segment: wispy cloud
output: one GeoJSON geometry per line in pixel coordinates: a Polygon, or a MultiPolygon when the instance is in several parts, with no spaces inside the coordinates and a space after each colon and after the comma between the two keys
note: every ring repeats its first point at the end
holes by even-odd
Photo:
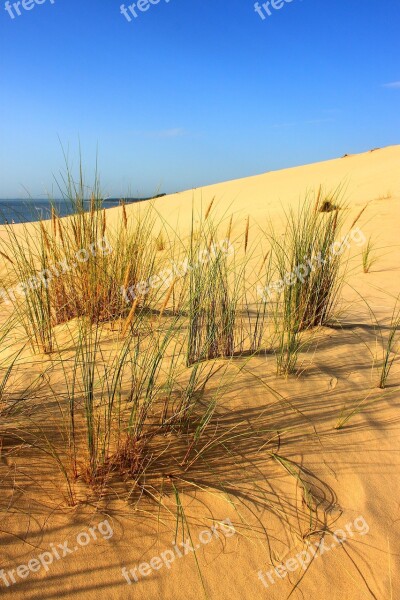
{"type": "Polygon", "coordinates": [[[389,83],[383,84],[383,87],[391,89],[400,89],[400,81],[394,81],[389,83]]]}

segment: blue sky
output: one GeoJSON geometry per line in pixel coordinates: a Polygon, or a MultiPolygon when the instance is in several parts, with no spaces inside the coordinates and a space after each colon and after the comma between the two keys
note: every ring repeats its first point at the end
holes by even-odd
{"type": "Polygon", "coordinates": [[[35,197],[44,196],[54,188],[53,177],[64,167],[59,139],[67,149],[73,165],[77,164],[79,139],[88,177],[93,171],[97,146],[103,191],[108,195],[145,195],[160,191],[170,192],[362,151],[400,142],[400,1],[391,0],[293,0],[263,19],[254,11],[254,0],[162,0],[129,22],[120,12],[121,0],[46,0],[28,11],[20,8],[21,15],[11,18],[0,0],[0,198],[24,197],[23,185],[35,197]]]}

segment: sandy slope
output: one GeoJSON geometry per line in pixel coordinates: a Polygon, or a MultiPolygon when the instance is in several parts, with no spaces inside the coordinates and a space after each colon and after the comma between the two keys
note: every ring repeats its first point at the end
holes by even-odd
{"type": "MultiPolygon", "coordinates": [[[[252,226],[261,225],[269,218],[278,220],[283,206],[295,205],[305,192],[322,184],[331,189],[346,182],[350,220],[369,202],[360,224],[365,236],[375,235],[381,256],[370,275],[362,274],[360,248],[353,248],[354,264],[344,295],[346,309],[339,328],[320,331],[316,355],[305,357],[302,376],[285,380],[274,376],[273,358],[253,357],[250,372],[237,382],[220,407],[221,417],[239,424],[253,418],[259,426],[280,432],[279,453],[294,465],[300,465],[312,491],[316,521],[307,523],[304,491],[283,465],[251,447],[239,448],[244,463],[219,464],[215,458],[215,477],[224,482],[225,489],[238,489],[231,498],[238,510],[234,511],[224,495],[200,491],[196,496],[189,490],[184,502],[193,522],[194,544],[200,531],[229,517],[237,529],[198,547],[197,556],[209,598],[216,600],[266,598],[274,600],[286,598],[297,580],[302,577],[292,598],[318,598],[334,600],[395,599],[400,597],[399,563],[400,559],[400,366],[398,360],[393,369],[388,389],[376,389],[377,371],[372,365],[377,351],[375,334],[364,298],[368,301],[385,327],[400,289],[400,145],[363,154],[219,184],[158,199],[155,205],[165,221],[183,231],[190,227],[192,201],[205,207],[215,195],[219,214],[234,212],[239,222],[250,214],[252,226]],[[276,575],[267,589],[257,577],[257,571],[271,571],[271,553],[276,565],[294,557],[306,548],[295,532],[296,528],[305,534],[325,523],[334,531],[353,522],[368,524],[355,530],[341,546],[329,533],[325,538],[328,549],[312,561],[306,571],[298,569],[281,579],[276,575]],[[340,416],[349,414],[356,406],[360,408],[341,431],[334,428],[340,416]],[[261,377],[287,400],[279,402],[253,375],[261,377]],[[246,499],[255,482],[261,492],[255,505],[246,499]],[[279,514],[289,514],[290,527],[280,524],[279,514]],[[268,528],[271,546],[267,546],[261,526],[268,528]]],[[[115,533],[110,539],[93,542],[49,566],[48,574],[42,570],[7,588],[0,578],[0,593],[16,599],[105,598],[191,599],[205,597],[193,552],[174,561],[169,570],[164,566],[129,586],[123,577],[121,567],[133,568],[170,548],[174,533],[173,519],[154,520],[143,505],[143,512],[133,514],[125,503],[116,500],[105,505],[53,512],[57,501],[57,483],[44,489],[32,475],[21,457],[16,463],[26,477],[26,487],[13,493],[18,501],[23,499],[26,512],[0,518],[0,567],[7,571],[34,558],[50,546],[69,540],[72,548],[78,533],[108,517],[115,533]],[[26,538],[32,547],[2,532],[11,530],[26,538]]],[[[0,476],[1,493],[8,493],[13,479],[12,455],[0,476]]],[[[199,487],[207,487],[207,473],[196,473],[199,487]]],[[[42,457],[37,457],[38,471],[51,468],[42,457]]],[[[109,221],[119,216],[118,209],[109,210],[109,221]]],[[[318,531],[309,539],[318,540],[318,531]]]]}
{"type": "Polygon", "coordinates": [[[400,196],[400,146],[394,146],[357,155],[351,155],[338,159],[277,171],[182,192],[158,199],[155,204],[161,215],[173,225],[178,219],[186,222],[191,218],[188,208],[194,200],[196,209],[201,203],[205,208],[214,196],[221,205],[220,213],[234,212],[238,217],[250,215],[256,222],[265,221],[266,216],[278,214],[288,203],[297,203],[306,194],[307,190],[316,189],[321,185],[328,190],[334,189],[343,184],[345,195],[351,205],[355,207],[390,193],[394,197],[400,196]]]}

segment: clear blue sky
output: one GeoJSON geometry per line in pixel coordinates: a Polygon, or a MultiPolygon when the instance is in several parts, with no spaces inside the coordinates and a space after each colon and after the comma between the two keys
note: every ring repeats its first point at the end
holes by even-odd
{"type": "Polygon", "coordinates": [[[91,174],[98,144],[100,172],[104,191],[107,195],[151,194],[160,189],[168,192],[362,151],[375,147],[400,143],[400,0],[293,0],[263,19],[254,11],[254,0],[162,0],[129,22],[120,12],[120,0],[49,0],[11,19],[5,8],[5,0],[0,0],[0,198],[24,197],[23,186],[36,198],[51,190],[53,177],[64,166],[58,135],[76,165],[79,138],[87,172],[91,174]]]}

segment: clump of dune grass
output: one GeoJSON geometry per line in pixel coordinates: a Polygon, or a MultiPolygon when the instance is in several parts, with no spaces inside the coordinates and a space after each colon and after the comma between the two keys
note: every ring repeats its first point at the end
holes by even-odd
{"type": "MultiPolygon", "coordinates": [[[[271,316],[272,312],[266,298],[260,296],[258,287],[251,286],[256,292],[256,297],[253,293],[250,297],[247,290],[245,288],[242,313],[244,313],[247,323],[243,329],[248,341],[248,353],[253,354],[262,349],[265,343],[265,338],[268,327],[268,322],[271,316]]],[[[272,256],[269,250],[263,258],[260,270],[258,273],[258,280],[261,281],[264,289],[268,288],[271,282],[272,272],[272,256]],[[260,276],[262,270],[263,276],[260,276]]],[[[245,350],[242,343],[241,351],[245,350]]],[[[243,278],[245,282],[245,275],[243,278]]]]}
{"type": "Polygon", "coordinates": [[[62,438],[56,443],[40,427],[35,442],[54,460],[65,479],[67,488],[66,496],[69,504],[76,504],[76,482],[83,482],[97,494],[101,494],[115,481],[129,481],[133,490],[145,485],[146,473],[155,457],[152,449],[156,444],[164,453],[175,438],[185,436],[188,445],[181,461],[192,460],[202,436],[212,420],[218,397],[224,392],[223,382],[228,365],[218,365],[213,361],[188,368],[182,362],[186,343],[179,317],[165,318],[155,326],[144,308],[138,307],[132,314],[128,328],[123,334],[115,332],[111,339],[109,329],[100,322],[93,323],[87,318],[78,320],[71,329],[70,353],[58,347],[52,356],[52,367],[62,372],[65,391],[52,390],[62,419],[62,438]],[[208,390],[211,381],[217,374],[220,382],[213,393],[208,390]]]}
{"type": "Polygon", "coordinates": [[[373,265],[377,262],[378,258],[375,254],[375,246],[372,240],[371,236],[370,236],[365,247],[362,252],[362,257],[363,273],[369,273],[373,265]]]}
{"type": "Polygon", "coordinates": [[[275,259],[276,270],[282,288],[282,301],[288,307],[282,312],[288,321],[287,325],[299,331],[326,324],[331,319],[337,304],[343,279],[340,267],[344,248],[340,238],[342,207],[340,198],[341,190],[339,189],[331,196],[337,207],[334,211],[320,214],[320,207],[323,196],[320,189],[316,198],[309,195],[296,214],[293,210],[286,213],[286,225],[283,239],[279,239],[276,234],[271,235],[275,259]]]}
{"type": "Polygon", "coordinates": [[[395,349],[395,345],[398,338],[398,333],[400,326],[400,313],[399,298],[397,298],[392,314],[389,329],[388,339],[385,341],[381,332],[383,347],[383,362],[379,382],[379,388],[383,389],[386,387],[388,378],[395,359],[398,353],[395,349]]]}
{"type": "Polygon", "coordinates": [[[1,252],[4,259],[8,288],[1,293],[16,311],[36,351],[50,353],[54,350],[54,326],[67,322],[77,317],[88,317],[92,322],[107,321],[118,321],[129,313],[133,301],[138,298],[141,306],[149,307],[156,292],[148,282],[158,268],[157,250],[150,242],[155,218],[151,205],[143,210],[137,209],[133,215],[128,217],[126,205],[122,204],[120,220],[115,224],[108,224],[98,181],[92,186],[89,202],[85,200],[88,188],[80,177],[77,184],[68,170],[64,182],[64,200],[70,204],[72,214],[68,217],[61,219],[54,204],[51,211],[51,220],[22,226],[22,231],[18,231],[11,225],[5,225],[6,234],[1,241],[1,252]]]}
{"type": "MultiPolygon", "coordinates": [[[[238,297],[237,306],[237,319],[235,350],[237,354],[254,354],[265,346],[265,337],[272,312],[266,296],[263,292],[269,288],[271,281],[273,264],[271,248],[260,254],[260,237],[252,235],[253,243],[250,243],[250,219],[247,217],[244,238],[244,258],[239,258],[239,252],[234,256],[231,280],[237,290],[234,294],[238,297]]],[[[240,251],[241,242],[240,237],[236,242],[240,251]]]]}
{"type": "MultiPolygon", "coordinates": [[[[74,213],[64,228],[64,241],[61,240],[63,254],[69,246],[68,258],[75,264],[74,256],[78,255],[78,273],[71,272],[71,276],[67,286],[68,293],[74,292],[73,298],[68,303],[74,307],[74,316],[89,316],[93,322],[118,320],[129,312],[130,304],[137,296],[141,296],[141,302],[148,305],[151,299],[151,288],[146,284],[156,269],[156,249],[149,243],[153,234],[154,218],[151,204],[143,210],[139,206],[132,215],[128,216],[126,204],[122,203],[121,217],[116,225],[107,223],[107,214],[104,209],[99,183],[96,179],[91,189],[90,211],[83,210],[83,197],[86,186],[81,183],[77,187],[69,171],[67,172],[65,199],[73,205],[74,213]],[[79,261],[79,252],[84,254],[85,260],[79,261]]],[[[55,281],[60,285],[60,278],[55,281]]],[[[58,304],[63,307],[63,301],[58,304]]]]}
{"type": "Polygon", "coordinates": [[[13,409],[15,404],[9,392],[12,388],[11,381],[12,374],[15,369],[17,361],[23,350],[23,347],[13,351],[13,341],[11,335],[12,331],[16,324],[15,319],[10,319],[0,326],[0,454],[1,452],[3,424],[4,416],[13,409]]]}
{"type": "MultiPolygon", "coordinates": [[[[197,221],[195,236],[193,226],[189,242],[189,263],[190,267],[188,275],[187,312],[189,324],[187,359],[188,365],[204,360],[254,354],[263,347],[268,324],[269,312],[269,305],[259,294],[260,283],[265,287],[269,284],[271,277],[272,256],[271,249],[260,255],[260,239],[250,231],[250,217],[246,218],[240,232],[233,238],[233,216],[215,223],[207,210],[207,219],[197,221]]],[[[239,227],[235,224],[237,232],[239,227]]]]}
{"type": "MultiPolygon", "coordinates": [[[[400,326],[400,296],[397,296],[390,319],[390,323],[387,327],[383,326],[380,322],[374,311],[367,301],[363,298],[372,318],[375,330],[377,347],[380,346],[382,353],[382,361],[380,369],[380,374],[378,382],[378,386],[381,390],[386,388],[389,375],[394,362],[399,352],[396,346],[398,341],[398,334],[400,326]],[[389,331],[386,338],[385,334],[385,330],[389,331]]],[[[374,362],[376,361],[376,355],[373,354],[374,362]]]]}
{"type": "Polygon", "coordinates": [[[50,292],[48,282],[49,275],[48,262],[50,243],[44,232],[43,225],[40,221],[37,226],[30,229],[26,225],[22,225],[22,234],[17,234],[15,228],[9,225],[5,226],[6,237],[1,240],[2,256],[7,256],[7,260],[4,264],[6,273],[4,277],[6,284],[2,294],[5,301],[17,315],[18,319],[25,329],[29,340],[32,346],[41,352],[48,353],[52,352],[54,344],[52,325],[52,312],[50,292]]]}
{"type": "MultiPolygon", "coordinates": [[[[189,261],[191,267],[189,275],[188,300],[188,315],[189,325],[187,359],[187,364],[191,365],[198,361],[213,359],[217,357],[231,357],[236,352],[242,352],[247,341],[244,331],[246,303],[244,283],[246,278],[245,267],[250,258],[249,235],[249,219],[246,220],[243,237],[241,241],[244,254],[244,260],[237,259],[234,245],[225,236],[225,224],[219,223],[215,225],[209,217],[210,211],[206,211],[207,219],[201,222],[197,230],[198,235],[193,235],[194,227],[190,238],[189,261]]],[[[259,320],[252,332],[252,346],[257,342],[261,325],[259,320]]],[[[230,219],[228,231],[231,236],[232,221],[230,219]]]]}
{"type": "Polygon", "coordinates": [[[220,356],[232,356],[234,349],[234,331],[236,310],[235,299],[231,295],[228,280],[228,269],[226,253],[220,248],[207,249],[201,249],[200,244],[191,245],[190,256],[189,260],[193,267],[190,273],[188,309],[189,328],[187,358],[187,364],[189,365],[201,360],[211,359],[220,356]]]}
{"type": "MultiPolygon", "coordinates": [[[[53,460],[66,482],[66,501],[73,507],[84,497],[94,501],[112,494],[138,505],[145,501],[153,503],[157,511],[167,507],[168,494],[181,506],[182,496],[201,489],[205,494],[220,494],[235,510],[235,493],[243,490],[233,474],[226,480],[225,464],[239,474],[243,472],[243,464],[257,472],[259,468],[251,463],[253,455],[264,462],[266,457],[272,461],[285,458],[275,452],[274,433],[268,424],[255,426],[233,419],[234,414],[224,415],[218,412],[219,401],[232,386],[242,368],[231,369],[231,361],[217,361],[198,363],[188,368],[182,363],[182,354],[186,342],[184,328],[179,326],[179,318],[165,319],[154,329],[145,310],[139,308],[132,321],[132,332],[122,337],[117,333],[112,340],[105,324],[82,319],[70,327],[71,339],[67,349],[57,347],[51,358],[52,369],[63,374],[63,385],[58,375],[49,388],[59,410],[59,417],[47,430],[37,418],[31,419],[36,429],[28,433],[27,442],[53,460]],[[248,460],[244,454],[250,449],[248,460]]],[[[270,487],[260,478],[253,490],[245,477],[240,512],[253,502],[259,507],[272,510],[270,487]]],[[[284,519],[285,500],[280,497],[280,511],[284,519]]],[[[42,419],[43,409],[38,408],[38,417],[42,419]]],[[[146,512],[150,515],[151,508],[145,506],[146,512]]]]}
{"type": "Polygon", "coordinates": [[[80,478],[93,487],[103,487],[114,472],[124,475],[139,476],[142,465],[143,453],[146,440],[143,429],[148,425],[147,418],[152,410],[158,388],[158,376],[168,336],[158,340],[152,338],[149,330],[143,327],[141,310],[132,311],[129,323],[129,332],[124,331],[124,338],[117,342],[117,347],[108,357],[104,356],[102,348],[102,328],[99,323],[92,324],[88,321],[82,321],[75,353],[72,381],[73,385],[69,387],[68,401],[69,407],[69,443],[72,471],[76,478],[80,478]],[[77,440],[78,421],[82,424],[83,438],[77,440]],[[124,390],[122,386],[123,380],[127,375],[131,385],[124,390]]]}
{"type": "MultiPolygon", "coordinates": [[[[301,333],[292,322],[292,315],[285,313],[282,314],[276,325],[276,333],[275,337],[276,343],[274,350],[276,361],[277,374],[286,376],[295,373],[299,356],[302,346],[302,337],[301,333]]],[[[285,305],[284,310],[288,310],[288,305],[285,305]]]]}
{"type": "Polygon", "coordinates": [[[341,236],[342,216],[343,212],[342,191],[340,187],[327,196],[320,187],[317,194],[309,194],[297,212],[291,210],[285,214],[284,233],[281,237],[271,225],[268,237],[272,249],[276,281],[272,284],[276,346],[277,372],[283,374],[289,374],[295,371],[299,353],[302,347],[302,333],[310,331],[314,328],[328,324],[332,318],[337,307],[343,282],[342,256],[345,248],[341,236]],[[326,201],[335,209],[326,211],[326,201]]]}
{"type": "Polygon", "coordinates": [[[272,305],[268,296],[268,290],[271,283],[273,272],[273,258],[270,246],[266,251],[260,253],[260,236],[254,236],[254,244],[249,244],[249,220],[247,220],[243,241],[240,237],[236,241],[236,245],[239,251],[232,258],[232,271],[230,277],[230,281],[237,299],[236,304],[235,355],[245,354],[250,356],[265,348],[267,342],[266,338],[269,326],[269,322],[273,314],[272,305]],[[243,244],[245,249],[244,256],[239,253],[243,244]]]}

